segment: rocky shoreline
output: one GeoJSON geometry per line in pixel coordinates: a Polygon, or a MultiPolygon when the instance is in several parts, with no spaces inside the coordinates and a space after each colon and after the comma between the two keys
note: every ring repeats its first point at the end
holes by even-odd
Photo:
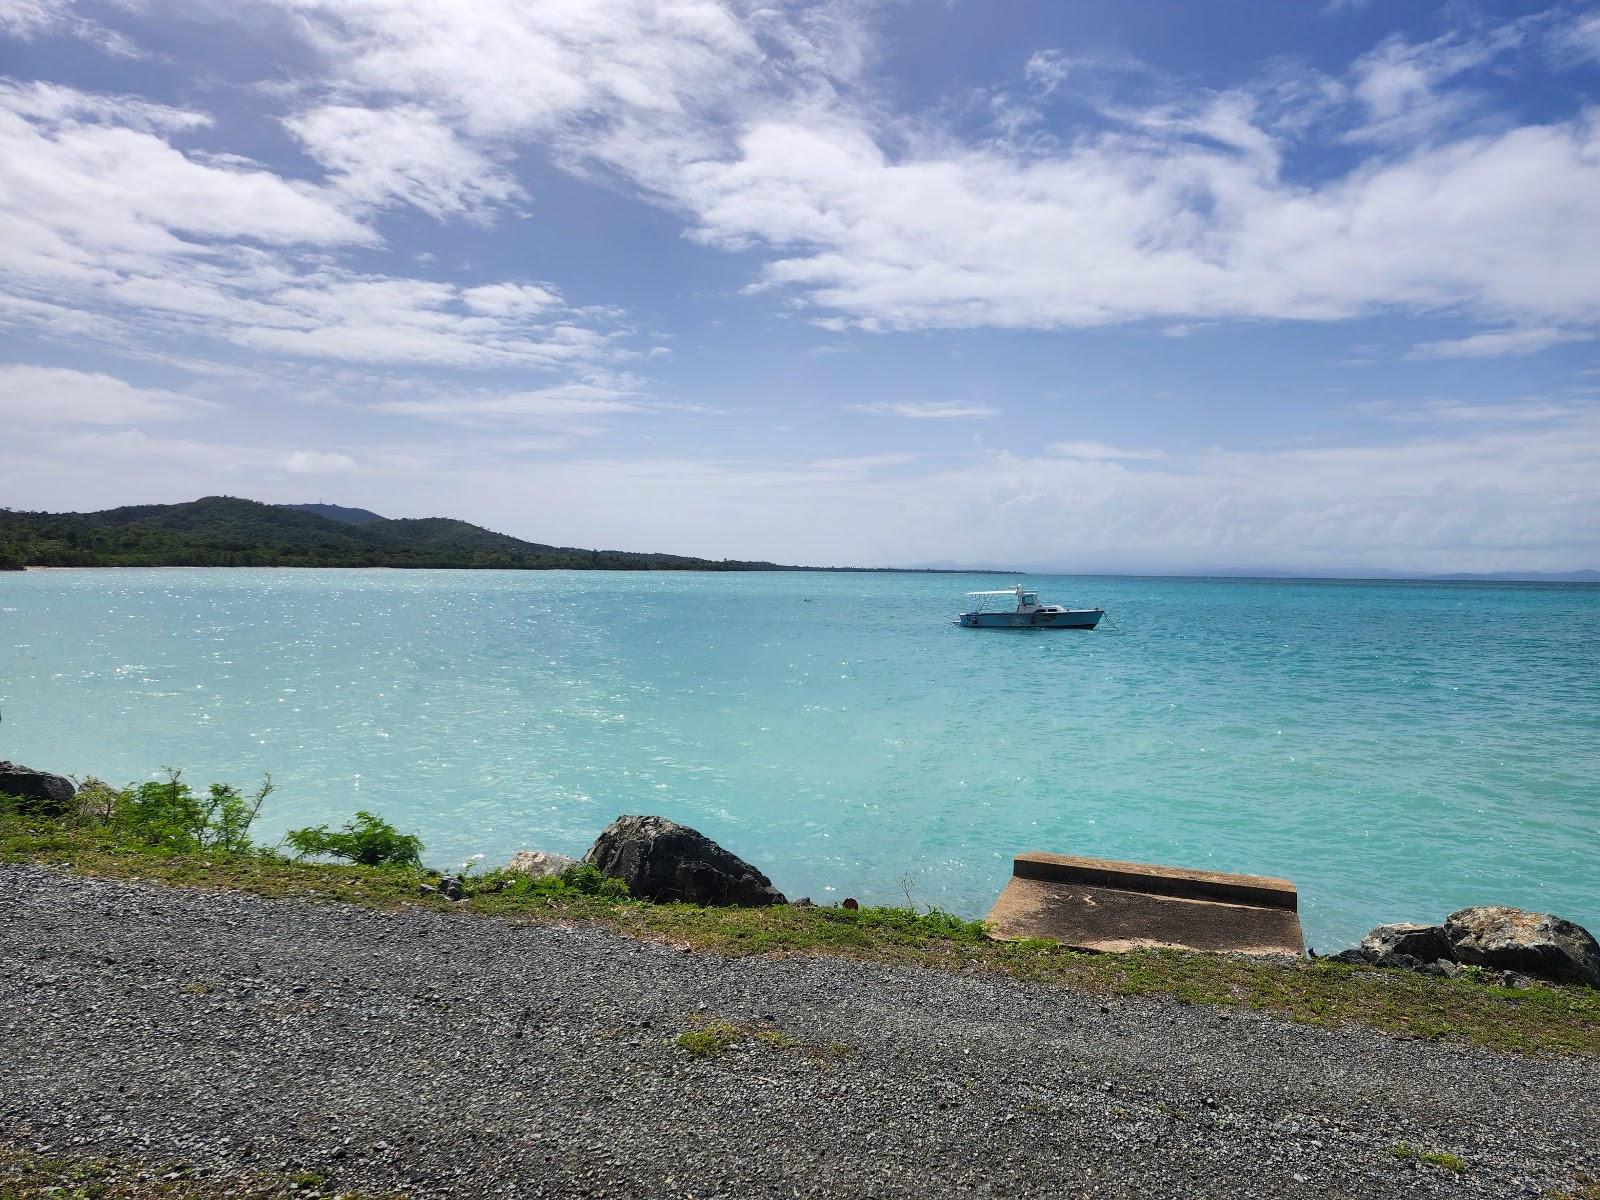
{"type": "MultiPolygon", "coordinates": [[[[1502,906],[1477,906],[1453,912],[1441,925],[1394,923],[1376,927],[1356,947],[1327,956],[1332,961],[1358,966],[1405,970],[1452,978],[1472,970],[1483,982],[1519,988],[1538,981],[1600,989],[1600,944],[1585,928],[1560,917],[1502,906]]],[[[623,815],[602,831],[581,861],[607,877],[621,881],[632,896],[652,902],[751,907],[790,903],[762,871],[696,830],[657,815],[623,815]]],[[[72,807],[77,788],[71,779],[0,760],[0,793],[49,812],[64,813],[72,807]]],[[[530,877],[560,874],[580,861],[543,851],[523,850],[502,870],[530,877]]],[[[460,902],[469,887],[463,875],[436,874],[436,882],[421,885],[422,893],[460,902]]]]}
{"type": "Polygon", "coordinates": [[[1330,956],[1333,961],[1355,965],[1407,970],[1453,978],[1469,968],[1480,972],[1485,981],[1509,987],[1525,987],[1534,979],[1600,988],[1600,945],[1586,929],[1562,918],[1500,906],[1480,906],[1455,911],[1440,925],[1397,923],[1376,927],[1356,947],[1330,956]]]}
{"type": "Polygon", "coordinates": [[[84,878],[42,868],[0,865],[0,957],[13,966],[0,977],[0,1141],[32,1152],[152,1164],[182,1161],[220,1181],[265,1171],[304,1177],[306,1194],[352,1190],[413,1196],[564,1196],[663,1197],[1082,1195],[1152,1199],[1207,1195],[1533,1197],[1579,1193],[1585,1174],[1600,1177],[1600,1059],[1542,1059],[1389,1036],[1356,1026],[1325,1030],[1158,997],[1099,997],[983,975],[901,968],[825,957],[732,959],[623,938],[598,928],[460,919],[447,910],[393,912],[84,878]],[[691,1051],[684,1035],[711,1029],[716,1054],[691,1051]]]}

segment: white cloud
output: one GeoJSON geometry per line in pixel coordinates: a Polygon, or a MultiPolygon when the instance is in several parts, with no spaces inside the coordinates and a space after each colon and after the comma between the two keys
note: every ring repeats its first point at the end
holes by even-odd
{"type": "Polygon", "coordinates": [[[524,190],[504,168],[461,140],[436,114],[412,104],[377,110],[347,105],[329,105],[298,114],[284,122],[312,157],[333,173],[333,184],[355,199],[375,205],[395,201],[408,203],[437,219],[460,215],[484,221],[495,209],[525,199],[524,190]]]}
{"type": "Polygon", "coordinates": [[[518,316],[544,312],[561,305],[560,293],[551,287],[523,284],[502,283],[469,288],[462,292],[462,300],[470,310],[500,316],[518,316]]]}
{"type": "Polygon", "coordinates": [[[92,94],[56,86],[0,84],[0,156],[9,166],[0,177],[0,323],[80,344],[86,336],[127,354],[173,362],[195,357],[190,347],[172,353],[162,345],[204,338],[261,353],[366,364],[464,368],[519,367],[563,374],[629,356],[618,309],[571,307],[552,285],[512,281],[471,286],[351,271],[332,255],[346,247],[377,247],[380,239],[363,221],[372,205],[401,198],[437,215],[476,215],[521,193],[481,158],[459,147],[429,114],[398,109],[366,126],[348,110],[325,108],[307,118],[301,129],[335,170],[336,187],[286,179],[236,156],[180,149],[174,142],[209,130],[209,115],[120,96],[92,94]],[[408,143],[394,125],[414,119],[415,141],[408,143]]]}
{"type": "Polygon", "coordinates": [[[1445,84],[1516,49],[1528,33],[1523,22],[1512,22],[1476,35],[1450,34],[1426,43],[1412,43],[1399,36],[1388,37],[1375,49],[1360,57],[1352,67],[1351,95],[1366,108],[1366,122],[1344,136],[1351,141],[1413,141],[1461,118],[1481,102],[1480,94],[1465,88],[1446,90],[1445,84]]]}
{"type": "Polygon", "coordinates": [[[986,419],[998,415],[998,410],[991,406],[953,402],[891,402],[879,401],[845,406],[848,410],[878,415],[887,415],[919,420],[986,419]]]}
{"type": "Polygon", "coordinates": [[[371,406],[376,412],[450,420],[523,419],[546,423],[570,423],[573,418],[579,419],[575,429],[584,430],[593,418],[650,411],[657,407],[624,390],[602,385],[576,383],[530,391],[497,391],[484,389],[407,399],[383,400],[371,406]]]}
{"type": "Polygon", "coordinates": [[[22,364],[0,364],[0,419],[10,422],[37,424],[81,423],[98,424],[130,424],[154,420],[167,420],[193,416],[210,405],[191,396],[163,389],[137,387],[117,377],[102,373],[22,364]]]}
{"type": "Polygon", "coordinates": [[[1048,453],[1057,457],[1090,461],[1112,462],[1122,460],[1157,460],[1167,457],[1164,453],[1157,451],[1128,449],[1094,441],[1064,441],[1049,444],[1046,448],[1048,453]]]}
{"type": "MultiPolygon", "coordinates": [[[[1347,80],[1212,93],[1163,80],[1159,105],[1104,107],[1105,127],[1064,144],[974,145],[932,120],[890,116],[856,83],[873,54],[865,23],[827,4],[747,12],[706,0],[661,5],[625,0],[580,5],[436,4],[421,0],[284,0],[300,13],[346,92],[425,106],[473,138],[539,138],[571,169],[624,181],[689,218],[692,235],[709,245],[766,253],[760,285],[788,291],[862,329],[1081,327],[1144,319],[1341,319],[1388,311],[1453,312],[1492,321],[1588,323],[1600,318],[1600,269],[1580,269],[1600,243],[1600,118],[1588,111],[1539,125],[1457,128],[1476,100],[1463,78],[1531,50],[1533,18],[1421,44],[1390,40],[1354,64],[1347,80]],[[1340,176],[1305,182],[1286,167],[1297,138],[1336,143],[1349,135],[1381,140],[1383,151],[1340,176]]],[[[1023,71],[1037,91],[1060,90],[1078,62],[1058,52],[1040,52],[1023,71]]]]}
{"type": "Polygon", "coordinates": [[[74,12],[70,0],[0,0],[0,34],[25,41],[41,36],[63,34],[94,43],[107,53],[123,57],[139,57],[142,53],[135,44],[122,34],[74,12]]]}
{"type": "Polygon", "coordinates": [[[1512,403],[1473,403],[1451,400],[1436,400],[1417,405],[1375,404],[1360,406],[1363,411],[1370,412],[1386,420],[1411,423],[1446,424],[1479,424],[1494,423],[1533,424],[1576,419],[1583,417],[1582,409],[1569,404],[1557,403],[1539,399],[1531,399],[1512,403]]]}
{"type": "Polygon", "coordinates": [[[1060,50],[1052,49],[1033,53],[1025,64],[1024,75],[1028,83],[1038,91],[1047,95],[1052,93],[1064,83],[1073,70],[1074,64],[1071,58],[1060,50]]]}
{"type": "Polygon", "coordinates": [[[1557,34],[1557,43],[1569,52],[1594,61],[1600,61],[1600,12],[1593,12],[1577,18],[1557,34]]]}
{"type": "Polygon", "coordinates": [[[323,451],[298,450],[289,454],[283,463],[285,469],[296,474],[334,474],[355,471],[359,467],[355,459],[343,453],[323,451]]]}
{"type": "Polygon", "coordinates": [[[775,37],[789,40],[786,57],[791,63],[806,50],[800,31],[769,11],[742,23],[726,5],[710,0],[555,0],[531,6],[515,0],[484,0],[462,5],[423,0],[282,0],[343,82],[368,94],[412,97],[436,108],[473,136],[555,132],[573,118],[607,118],[623,110],[672,116],[702,107],[762,62],[761,25],[770,25],[775,37]]]}
{"type": "Polygon", "coordinates": [[[857,455],[815,460],[798,469],[807,473],[815,472],[834,477],[852,477],[869,475],[888,467],[903,466],[917,461],[917,455],[905,453],[888,453],[890,454],[857,455]]]}
{"type": "Polygon", "coordinates": [[[243,239],[266,244],[336,245],[374,242],[378,239],[317,188],[259,170],[203,163],[175,148],[157,131],[190,130],[208,123],[205,116],[121,97],[97,96],[46,85],[18,86],[0,83],[0,155],[9,167],[0,179],[0,266],[32,265],[75,274],[124,265],[118,259],[106,263],[101,255],[186,256],[205,254],[207,239],[243,239]]]}
{"type": "MultiPolygon", "coordinates": [[[[579,323],[580,318],[561,305],[537,323],[527,316],[532,297],[516,285],[462,290],[453,284],[402,278],[357,276],[327,271],[283,281],[284,285],[261,292],[257,311],[242,314],[221,333],[239,345],[309,357],[379,364],[423,364],[458,367],[527,366],[556,370],[617,357],[619,332],[579,323]]],[[[554,294],[532,288],[555,305],[554,294]]]]}
{"type": "Polygon", "coordinates": [[[1433,341],[1417,344],[1405,356],[1410,359],[1482,358],[1535,354],[1560,344],[1591,339],[1597,335],[1589,332],[1548,327],[1525,327],[1484,332],[1459,339],[1433,341]]]}
{"type": "Polygon", "coordinates": [[[70,9],[64,0],[0,0],[0,31],[10,36],[26,39],[65,21],[70,9]]]}

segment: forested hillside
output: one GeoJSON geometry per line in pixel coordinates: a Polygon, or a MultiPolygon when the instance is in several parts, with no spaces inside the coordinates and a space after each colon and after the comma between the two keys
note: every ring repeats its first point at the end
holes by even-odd
{"type": "Polygon", "coordinates": [[[354,524],[302,509],[228,497],[208,497],[184,504],[135,506],[90,513],[0,512],[0,569],[30,566],[254,566],[669,570],[793,570],[769,562],[719,561],[674,555],[560,547],[526,542],[463,522],[442,518],[375,520],[354,524]]]}

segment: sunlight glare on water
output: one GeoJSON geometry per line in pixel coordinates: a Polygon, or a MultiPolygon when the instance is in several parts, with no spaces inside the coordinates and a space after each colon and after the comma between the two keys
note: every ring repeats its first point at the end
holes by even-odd
{"type": "Polygon", "coordinates": [[[1437,918],[1467,903],[1505,903],[1559,913],[1600,930],[1600,681],[1600,588],[1584,586],[1114,578],[1028,578],[1045,602],[1104,605],[1124,633],[969,631],[948,623],[966,590],[1010,585],[1012,576],[126,569],[46,571],[0,576],[0,755],[43,769],[126,782],[181,765],[193,782],[248,782],[269,770],[278,786],[258,830],[270,842],[291,826],[340,820],[365,807],[422,836],[434,865],[533,847],[578,855],[617,813],[656,812],[695,826],[763,868],[788,896],[903,903],[903,881],[917,901],[980,917],[1005,881],[1014,852],[1035,849],[1283,876],[1298,884],[1307,939],[1320,949],[1347,943],[1379,921],[1437,918]]]}

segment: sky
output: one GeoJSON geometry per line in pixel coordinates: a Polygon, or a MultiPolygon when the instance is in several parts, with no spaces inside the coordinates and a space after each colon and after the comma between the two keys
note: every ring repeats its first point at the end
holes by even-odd
{"type": "Polygon", "coordinates": [[[1600,8],[1593,5],[1147,0],[736,3],[719,0],[0,0],[0,506],[75,511],[221,494],[460,518],[541,543],[823,564],[975,563],[1084,571],[1561,571],[1600,567],[1600,8]]]}

